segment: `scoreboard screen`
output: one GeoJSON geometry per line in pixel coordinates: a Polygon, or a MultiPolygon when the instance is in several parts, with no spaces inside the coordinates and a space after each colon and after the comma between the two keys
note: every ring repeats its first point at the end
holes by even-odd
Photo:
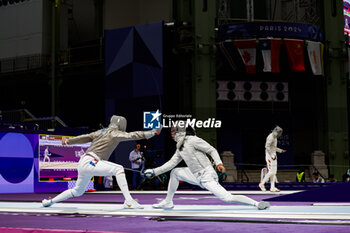
{"type": "Polygon", "coordinates": [[[77,180],[77,165],[80,158],[86,151],[90,145],[90,143],[83,144],[67,145],[62,145],[62,138],[70,138],[70,136],[47,135],[41,134],[39,136],[39,182],[73,181],[77,180]]]}

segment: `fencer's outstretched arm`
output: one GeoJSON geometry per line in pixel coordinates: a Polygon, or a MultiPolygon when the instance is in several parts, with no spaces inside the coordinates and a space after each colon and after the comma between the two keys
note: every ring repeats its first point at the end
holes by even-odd
{"type": "Polygon", "coordinates": [[[161,166],[153,169],[154,175],[156,175],[156,176],[164,173],[172,169],[182,161],[182,157],[176,151],[175,153],[170,160],[161,166]]]}
{"type": "Polygon", "coordinates": [[[195,138],[195,143],[193,143],[194,148],[197,150],[201,151],[206,154],[209,154],[214,161],[215,165],[217,166],[221,164],[221,165],[223,164],[221,159],[216,149],[204,140],[198,137],[195,138]]]}
{"type": "Polygon", "coordinates": [[[69,145],[83,143],[87,143],[92,141],[94,137],[94,133],[95,135],[97,131],[89,134],[85,134],[68,139],[64,138],[62,138],[62,144],[65,145],[69,145]]]}
{"type": "Polygon", "coordinates": [[[154,136],[155,136],[158,131],[154,129],[147,131],[139,131],[129,132],[115,131],[117,132],[113,133],[113,137],[115,137],[123,141],[133,140],[144,139],[148,139],[154,136]]]}
{"type": "MultiPolygon", "coordinates": [[[[111,137],[120,139],[122,141],[134,140],[143,139],[148,139],[156,135],[159,130],[158,130],[152,129],[154,130],[145,131],[125,132],[114,130],[111,133],[111,137]]],[[[75,144],[86,143],[90,142],[100,134],[102,133],[102,130],[98,130],[89,134],[80,135],[73,138],[67,139],[63,138],[62,140],[62,144],[65,145],[70,145],[75,144]]]]}

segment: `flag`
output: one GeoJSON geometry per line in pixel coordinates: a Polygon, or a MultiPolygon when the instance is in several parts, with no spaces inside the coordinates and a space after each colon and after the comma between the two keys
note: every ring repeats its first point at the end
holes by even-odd
{"type": "Polygon", "coordinates": [[[234,42],[244,63],[246,68],[247,73],[253,74],[256,73],[256,41],[255,39],[252,39],[248,40],[235,40],[234,42]]]}
{"type": "Polygon", "coordinates": [[[290,67],[292,71],[297,72],[305,71],[304,58],[304,41],[302,40],[296,40],[288,39],[284,39],[284,42],[286,47],[289,64],[290,67]]]}
{"type": "Polygon", "coordinates": [[[280,68],[279,64],[280,59],[280,55],[281,39],[259,39],[259,42],[261,49],[264,62],[264,67],[263,71],[266,72],[276,72],[276,73],[280,72],[280,68]]]}
{"type": "Polygon", "coordinates": [[[322,58],[321,46],[322,44],[321,42],[309,41],[307,41],[307,47],[308,55],[312,71],[314,75],[323,75],[322,58]]]}
{"type": "Polygon", "coordinates": [[[232,42],[219,42],[219,47],[223,55],[226,59],[231,68],[235,71],[236,69],[237,71],[237,66],[235,62],[234,61],[234,47],[232,42]]]}

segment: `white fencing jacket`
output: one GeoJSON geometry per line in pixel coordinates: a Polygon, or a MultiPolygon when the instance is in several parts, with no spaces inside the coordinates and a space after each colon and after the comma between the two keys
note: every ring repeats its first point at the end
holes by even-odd
{"type": "Polygon", "coordinates": [[[267,138],[266,141],[265,148],[266,156],[270,156],[273,159],[277,158],[276,157],[276,152],[282,153],[282,149],[278,148],[277,145],[277,137],[272,133],[270,133],[267,138]]]}
{"type": "Polygon", "coordinates": [[[161,166],[154,169],[155,176],[166,172],[170,170],[180,163],[183,159],[184,160],[191,172],[195,174],[201,171],[205,168],[212,166],[207,154],[211,156],[214,161],[215,165],[222,164],[220,157],[216,149],[208,143],[202,139],[196,136],[185,136],[185,138],[182,147],[177,149],[175,153],[170,160],[161,166]]]}

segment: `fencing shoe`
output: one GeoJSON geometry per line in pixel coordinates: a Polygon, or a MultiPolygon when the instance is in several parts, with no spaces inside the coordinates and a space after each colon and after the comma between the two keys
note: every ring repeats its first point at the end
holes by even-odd
{"type": "Polygon", "coordinates": [[[259,187],[261,190],[261,191],[265,192],[266,190],[266,189],[263,183],[259,183],[259,187]]]}
{"type": "Polygon", "coordinates": [[[156,204],[153,204],[152,206],[153,208],[162,209],[170,209],[174,208],[174,205],[172,201],[168,201],[164,199],[165,200],[163,200],[160,202],[156,204]]]}
{"type": "Polygon", "coordinates": [[[260,201],[262,202],[259,202],[257,206],[258,210],[261,210],[268,209],[270,206],[269,202],[264,201],[260,201]]]}
{"type": "Polygon", "coordinates": [[[53,204],[51,199],[47,200],[48,199],[44,199],[43,201],[42,199],[42,206],[45,207],[49,207],[53,204]]]}
{"type": "Polygon", "coordinates": [[[280,192],[280,190],[276,188],[272,188],[274,189],[270,189],[270,192],[280,192]]]}
{"type": "Polygon", "coordinates": [[[133,199],[129,201],[126,201],[126,199],[123,205],[124,208],[127,209],[143,209],[144,207],[137,202],[137,201],[133,199]]]}

